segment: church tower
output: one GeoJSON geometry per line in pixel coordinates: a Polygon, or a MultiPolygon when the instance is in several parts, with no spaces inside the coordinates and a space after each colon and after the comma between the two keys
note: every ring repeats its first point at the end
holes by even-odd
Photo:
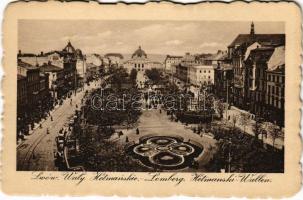
{"type": "Polygon", "coordinates": [[[252,21],[251,25],[250,36],[251,41],[255,41],[255,35],[254,24],[252,21]]]}

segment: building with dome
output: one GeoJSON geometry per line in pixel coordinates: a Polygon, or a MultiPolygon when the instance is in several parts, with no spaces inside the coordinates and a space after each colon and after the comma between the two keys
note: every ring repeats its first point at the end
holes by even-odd
{"type": "Polygon", "coordinates": [[[131,59],[124,62],[124,66],[128,71],[129,73],[132,69],[136,69],[139,73],[140,71],[144,72],[146,69],[157,68],[162,68],[164,64],[156,61],[149,60],[147,55],[145,51],[139,46],[137,50],[132,54],[131,59]]]}

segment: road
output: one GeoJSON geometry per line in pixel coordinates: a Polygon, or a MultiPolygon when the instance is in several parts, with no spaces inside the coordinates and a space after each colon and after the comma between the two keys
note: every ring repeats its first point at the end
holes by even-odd
{"type": "Polygon", "coordinates": [[[80,105],[86,90],[91,90],[99,85],[98,83],[93,83],[89,86],[85,86],[85,90],[80,91],[75,95],[72,95],[72,105],[70,105],[70,98],[66,99],[61,106],[51,112],[53,118],[52,122],[49,116],[42,124],[42,128],[38,128],[33,131],[31,135],[27,137],[25,141],[18,145],[17,150],[17,170],[26,171],[56,171],[59,169],[55,166],[54,157],[54,153],[56,150],[56,144],[55,139],[58,134],[59,130],[66,125],[67,125],[70,119],[74,115],[76,108],[76,104],[80,105]],[[47,134],[47,127],[49,130],[49,134],[47,134]]]}

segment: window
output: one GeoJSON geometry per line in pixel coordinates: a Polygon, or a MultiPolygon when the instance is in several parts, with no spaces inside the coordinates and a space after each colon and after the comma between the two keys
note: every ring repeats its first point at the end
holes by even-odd
{"type": "Polygon", "coordinates": [[[210,69],[208,72],[211,73],[210,69]]]}
{"type": "Polygon", "coordinates": [[[212,77],[208,76],[208,80],[209,79],[212,77]]]}
{"type": "Polygon", "coordinates": [[[279,87],[276,87],[276,95],[279,95],[279,87]]]}
{"type": "Polygon", "coordinates": [[[204,73],[206,73],[206,70],[204,70],[204,73]]]}
{"type": "Polygon", "coordinates": [[[201,73],[202,73],[201,69],[200,72],[201,73]]]}
{"type": "Polygon", "coordinates": [[[275,77],[276,76],[272,75],[272,81],[275,82],[275,77]]]}

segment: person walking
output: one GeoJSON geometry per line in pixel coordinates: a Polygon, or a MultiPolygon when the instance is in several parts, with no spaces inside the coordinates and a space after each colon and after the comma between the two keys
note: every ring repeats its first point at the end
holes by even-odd
{"type": "Polygon", "coordinates": [[[136,132],[136,134],[139,135],[139,129],[137,127],[136,132]]]}

